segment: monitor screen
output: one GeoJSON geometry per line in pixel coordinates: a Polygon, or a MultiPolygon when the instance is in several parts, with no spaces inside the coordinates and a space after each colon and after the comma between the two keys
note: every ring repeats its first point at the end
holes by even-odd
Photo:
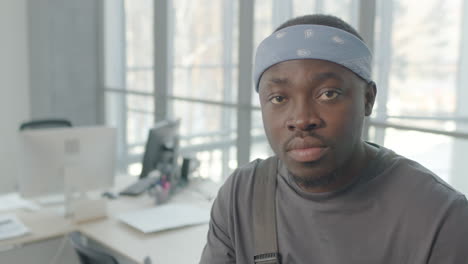
{"type": "Polygon", "coordinates": [[[146,143],[144,156],[142,162],[142,170],[139,178],[147,177],[152,170],[158,169],[164,169],[162,166],[173,170],[173,175],[176,169],[179,144],[179,135],[178,131],[180,123],[180,120],[165,120],[155,124],[153,128],[149,132],[148,139],[146,143]]]}
{"type": "Polygon", "coordinates": [[[76,191],[88,191],[112,186],[115,172],[116,142],[116,132],[114,128],[106,127],[73,127],[71,128],[54,128],[35,130],[27,130],[20,132],[20,160],[22,164],[19,177],[19,191],[23,197],[37,197],[64,193],[67,186],[76,191]]]}

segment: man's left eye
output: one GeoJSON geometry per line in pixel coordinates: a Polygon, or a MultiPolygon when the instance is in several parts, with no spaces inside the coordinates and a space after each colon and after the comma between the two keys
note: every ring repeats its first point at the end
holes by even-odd
{"type": "Polygon", "coordinates": [[[320,100],[332,100],[336,98],[339,94],[338,92],[334,91],[325,91],[327,92],[323,92],[319,97],[320,100]]]}

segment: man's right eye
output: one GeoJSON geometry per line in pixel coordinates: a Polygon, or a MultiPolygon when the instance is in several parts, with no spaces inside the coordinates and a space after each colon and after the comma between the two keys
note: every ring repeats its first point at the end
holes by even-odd
{"type": "Polygon", "coordinates": [[[275,96],[271,98],[270,101],[274,104],[281,104],[286,102],[286,98],[283,96],[275,96]]]}

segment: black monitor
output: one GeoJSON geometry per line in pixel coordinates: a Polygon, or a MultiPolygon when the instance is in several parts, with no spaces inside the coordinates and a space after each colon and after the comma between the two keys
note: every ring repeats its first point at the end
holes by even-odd
{"type": "Polygon", "coordinates": [[[142,170],[139,178],[147,177],[150,172],[156,169],[161,170],[165,170],[164,173],[175,175],[177,171],[177,161],[179,145],[179,131],[180,120],[165,120],[156,123],[152,129],[150,129],[142,162],[142,170]]]}

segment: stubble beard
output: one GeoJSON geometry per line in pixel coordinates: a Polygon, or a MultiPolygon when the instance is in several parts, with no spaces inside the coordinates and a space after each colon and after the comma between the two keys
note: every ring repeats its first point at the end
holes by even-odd
{"type": "Polygon", "coordinates": [[[338,180],[338,173],[334,172],[321,176],[318,177],[314,176],[302,176],[294,175],[296,174],[290,172],[290,174],[298,186],[305,189],[315,189],[328,186],[332,184],[338,180]]]}

